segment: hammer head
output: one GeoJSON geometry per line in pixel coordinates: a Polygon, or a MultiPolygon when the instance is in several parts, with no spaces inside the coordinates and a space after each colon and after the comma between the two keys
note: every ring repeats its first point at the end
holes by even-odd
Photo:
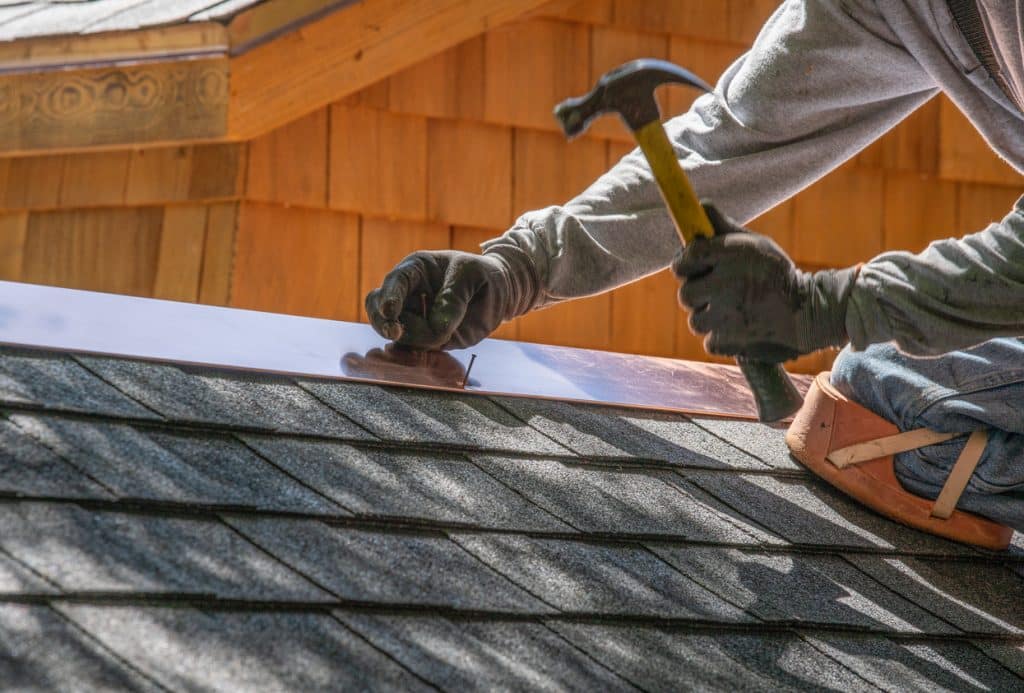
{"type": "Polygon", "coordinates": [[[660,119],[660,112],[654,93],[657,87],[666,83],[675,83],[693,86],[706,92],[711,90],[710,86],[691,72],[666,61],[651,59],[639,59],[627,63],[603,75],[591,92],[583,96],[566,100],[557,106],[554,112],[566,135],[571,138],[581,134],[593,119],[605,113],[614,112],[621,116],[631,130],[635,131],[652,122],[660,119]]]}

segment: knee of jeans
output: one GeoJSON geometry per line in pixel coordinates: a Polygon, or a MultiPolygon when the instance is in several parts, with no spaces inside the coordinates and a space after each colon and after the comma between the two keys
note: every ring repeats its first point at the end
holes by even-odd
{"type": "Polygon", "coordinates": [[[901,354],[894,344],[878,344],[859,351],[854,351],[848,346],[840,353],[833,364],[830,379],[831,384],[844,395],[889,420],[893,421],[896,413],[892,402],[882,386],[886,375],[891,373],[900,364],[901,354]]]}

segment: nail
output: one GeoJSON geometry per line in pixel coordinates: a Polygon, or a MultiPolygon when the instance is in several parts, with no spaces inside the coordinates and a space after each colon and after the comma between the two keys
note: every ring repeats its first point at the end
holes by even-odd
{"type": "Polygon", "coordinates": [[[468,383],[471,371],[477,357],[476,354],[472,354],[462,384],[462,388],[465,389],[468,383]]]}

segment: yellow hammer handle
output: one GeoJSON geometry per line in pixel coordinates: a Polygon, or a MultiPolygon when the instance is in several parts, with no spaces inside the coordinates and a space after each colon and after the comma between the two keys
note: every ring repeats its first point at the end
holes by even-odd
{"type": "Polygon", "coordinates": [[[651,168],[663,198],[672,216],[683,245],[688,245],[697,235],[709,238],[714,237],[714,230],[703,209],[688,179],[675,156],[675,152],[660,121],[654,121],[633,133],[651,168]]]}

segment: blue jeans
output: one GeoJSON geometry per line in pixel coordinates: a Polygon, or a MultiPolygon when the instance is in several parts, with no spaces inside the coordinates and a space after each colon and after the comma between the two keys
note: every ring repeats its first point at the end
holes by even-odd
{"type": "MultiPolygon", "coordinates": [[[[932,358],[909,357],[891,344],[874,345],[858,353],[845,348],[833,366],[831,381],[842,393],[904,430],[925,427],[936,431],[969,433],[980,428],[990,429],[987,447],[957,507],[1024,531],[1024,338],[999,338],[969,349],[932,358]]],[[[966,441],[965,435],[946,442],[897,455],[895,462],[896,477],[908,491],[923,497],[936,498],[966,441]]]]}

